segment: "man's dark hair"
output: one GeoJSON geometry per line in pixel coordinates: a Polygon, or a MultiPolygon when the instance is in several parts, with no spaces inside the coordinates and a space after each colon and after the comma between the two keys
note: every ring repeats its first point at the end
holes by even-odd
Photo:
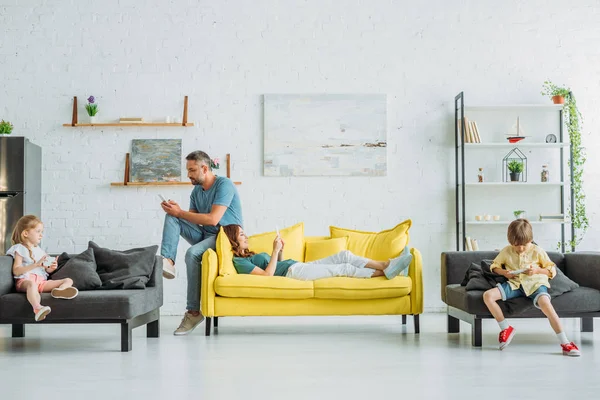
{"type": "Polygon", "coordinates": [[[197,164],[203,163],[208,166],[209,170],[212,170],[211,165],[211,160],[207,153],[198,150],[191,153],[186,156],[186,160],[191,160],[196,161],[197,164]]]}

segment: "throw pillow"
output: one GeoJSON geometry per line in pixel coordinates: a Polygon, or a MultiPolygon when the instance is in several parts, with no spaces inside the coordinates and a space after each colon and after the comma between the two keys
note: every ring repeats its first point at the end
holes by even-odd
{"type": "MultiPolygon", "coordinates": [[[[292,259],[300,262],[304,261],[304,223],[299,223],[292,226],[280,230],[280,234],[285,243],[284,255],[284,259],[292,259]]],[[[265,252],[271,255],[273,247],[273,241],[276,236],[276,232],[274,231],[250,236],[248,239],[249,249],[257,253],[265,252]]]]}
{"type": "Polygon", "coordinates": [[[219,271],[219,276],[233,275],[238,274],[233,265],[233,256],[231,243],[224,232],[222,227],[221,227],[216,239],[216,251],[218,259],[219,271]]]}
{"type": "Polygon", "coordinates": [[[156,245],[143,248],[136,248],[123,251],[113,250],[101,247],[90,240],[89,247],[93,250],[97,265],[97,271],[102,283],[102,289],[144,289],[153,271],[156,253],[158,249],[156,245]]]}
{"type": "Polygon", "coordinates": [[[344,250],[347,250],[348,238],[346,237],[342,237],[340,238],[328,239],[324,240],[307,242],[306,247],[304,260],[307,262],[319,260],[338,253],[344,250]]]}
{"type": "Polygon", "coordinates": [[[97,269],[93,250],[90,248],[80,254],[71,257],[68,253],[64,253],[59,256],[59,267],[50,276],[50,280],[58,280],[68,278],[73,279],[73,286],[80,290],[92,290],[101,287],[102,282],[96,271],[97,269]]]}
{"type": "Polygon", "coordinates": [[[378,261],[385,261],[391,258],[398,257],[407,245],[409,241],[409,235],[408,231],[412,224],[411,220],[406,220],[391,229],[378,232],[369,232],[353,230],[330,226],[330,233],[332,238],[348,236],[348,250],[357,255],[369,258],[378,261]]]}
{"type": "Polygon", "coordinates": [[[556,268],[556,274],[554,278],[549,280],[550,285],[549,294],[553,298],[567,292],[579,287],[577,283],[568,278],[557,266],[556,268]]]}

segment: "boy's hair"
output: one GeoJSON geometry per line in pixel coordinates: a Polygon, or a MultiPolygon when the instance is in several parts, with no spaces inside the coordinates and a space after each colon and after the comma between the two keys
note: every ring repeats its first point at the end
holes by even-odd
{"type": "Polygon", "coordinates": [[[527,219],[517,219],[510,224],[508,228],[507,237],[509,243],[514,246],[518,246],[525,245],[533,241],[533,234],[532,227],[530,223],[527,219]]]}
{"type": "MultiPolygon", "coordinates": [[[[38,224],[42,224],[42,221],[34,215],[25,215],[18,220],[16,225],[13,231],[11,239],[13,245],[20,244],[24,243],[23,234],[26,230],[34,229],[38,224]]],[[[33,260],[33,254],[31,249],[27,245],[28,251],[29,249],[30,256],[33,260]]]]}

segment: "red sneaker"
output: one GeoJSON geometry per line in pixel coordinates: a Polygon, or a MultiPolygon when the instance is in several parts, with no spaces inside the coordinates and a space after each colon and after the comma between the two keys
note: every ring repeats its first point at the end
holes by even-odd
{"type": "Polygon", "coordinates": [[[581,353],[577,346],[572,342],[571,342],[567,344],[561,344],[562,351],[563,355],[577,357],[581,355],[581,353]]]}
{"type": "Polygon", "coordinates": [[[514,336],[515,332],[514,328],[510,325],[508,328],[501,331],[499,335],[499,342],[500,344],[499,349],[502,350],[510,343],[514,336]]]}

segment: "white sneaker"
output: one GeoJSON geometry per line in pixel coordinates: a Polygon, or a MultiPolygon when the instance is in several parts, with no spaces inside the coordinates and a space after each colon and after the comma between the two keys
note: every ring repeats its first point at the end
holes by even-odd
{"type": "Polygon", "coordinates": [[[35,311],[35,321],[38,322],[44,320],[49,313],[51,312],[51,308],[47,306],[43,306],[36,310],[35,311]]]}
{"type": "Polygon", "coordinates": [[[176,276],[176,270],[174,265],[172,265],[169,259],[163,257],[163,277],[167,279],[174,279],[176,276]]]}

